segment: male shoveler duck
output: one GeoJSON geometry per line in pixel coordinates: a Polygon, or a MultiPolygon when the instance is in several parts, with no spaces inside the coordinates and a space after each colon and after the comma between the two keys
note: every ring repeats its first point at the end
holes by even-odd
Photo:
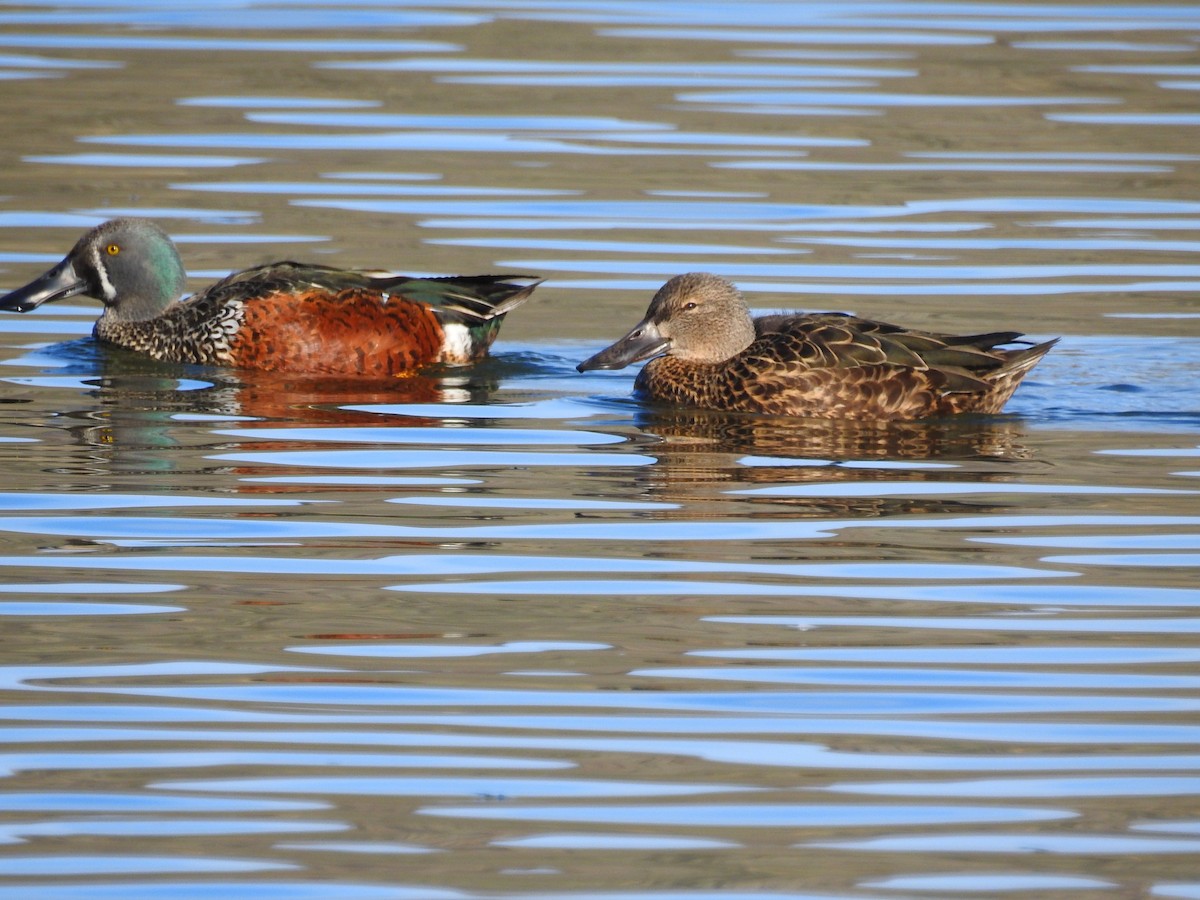
{"type": "Polygon", "coordinates": [[[485,356],[506,314],[526,300],[540,279],[524,285],[510,279],[530,280],[530,276],[478,276],[414,278],[381,271],[358,271],[289,262],[273,263],[237,272],[181,301],[186,275],[179,253],[169,236],[150,220],[119,217],[86,232],[63,261],[27,285],[0,298],[0,310],[26,312],[45,302],[82,294],[102,301],[105,306],[92,331],[95,338],[166,361],[321,375],[398,376],[433,363],[463,364],[485,356]]]}
{"type": "Polygon", "coordinates": [[[738,289],[731,282],[711,274],[691,273],[671,278],[655,295],[643,320],[617,342],[580,364],[577,370],[616,369],[649,358],[636,380],[635,393],[648,400],[678,406],[833,419],[909,420],[970,412],[999,413],[1023,378],[1058,340],[1017,349],[998,349],[1022,336],[1017,331],[961,336],[924,332],[838,313],[772,315],[753,319],[738,289]]]}

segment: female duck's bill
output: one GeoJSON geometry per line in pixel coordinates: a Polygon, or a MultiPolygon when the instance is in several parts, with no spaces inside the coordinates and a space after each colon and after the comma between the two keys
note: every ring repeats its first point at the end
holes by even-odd
{"type": "Polygon", "coordinates": [[[1056,341],[1029,346],[1016,331],[959,336],[921,331],[836,313],[752,317],[738,289],[727,280],[702,272],[673,277],[655,294],[644,318],[618,341],[578,365],[578,370],[615,369],[649,359],[635,381],[635,392],[646,399],[668,405],[827,418],[872,419],[914,419],[968,412],[998,413],[1024,377],[1056,341]],[[1018,349],[1003,349],[1000,344],[1025,344],[1018,349]]]}
{"type": "Polygon", "coordinates": [[[81,294],[103,301],[105,307],[94,328],[96,338],[163,360],[311,374],[393,376],[435,363],[467,363],[485,355],[505,315],[526,300],[540,280],[529,276],[459,276],[412,278],[387,272],[343,269],[284,261],[237,272],[181,301],[187,275],[176,247],[167,234],[147,219],[123,218],[106,222],[83,235],[65,259],[46,273],[0,299],[0,309],[25,313],[45,303],[81,294]]]}
{"type": "Polygon", "coordinates": [[[629,332],[613,344],[579,364],[576,370],[582,373],[591,370],[613,370],[623,368],[633,363],[654,357],[669,350],[672,342],[661,334],[656,324],[647,320],[643,320],[629,332]]]}

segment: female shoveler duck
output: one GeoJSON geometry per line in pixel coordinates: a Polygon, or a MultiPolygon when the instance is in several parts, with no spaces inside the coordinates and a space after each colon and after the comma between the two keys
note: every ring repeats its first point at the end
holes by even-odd
{"type": "Polygon", "coordinates": [[[656,293],[643,320],[617,342],[579,365],[579,371],[621,368],[639,360],[650,359],[636,379],[634,392],[648,400],[670,405],[833,419],[908,420],[970,412],[998,413],[1022,379],[1057,341],[1011,350],[997,348],[1021,338],[1020,332],[1006,332],[961,336],[923,332],[837,313],[772,315],[753,319],[739,291],[731,282],[710,274],[692,273],[673,277],[656,293]]]}
{"type": "Polygon", "coordinates": [[[179,253],[168,235],[149,220],[120,217],[86,232],[63,261],[29,284],[0,298],[0,309],[26,312],[45,302],[81,294],[103,301],[104,309],[93,329],[95,338],[167,361],[319,375],[399,376],[431,363],[466,363],[484,356],[497,334],[504,315],[526,300],[537,283],[513,283],[510,279],[529,280],[529,276],[481,276],[412,278],[382,271],[357,271],[288,262],[273,263],[235,273],[181,301],[186,275],[179,253]]]}

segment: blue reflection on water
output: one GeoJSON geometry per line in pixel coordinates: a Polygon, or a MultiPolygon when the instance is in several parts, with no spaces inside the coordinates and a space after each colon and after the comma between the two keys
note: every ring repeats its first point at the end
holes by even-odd
{"type": "Polygon", "coordinates": [[[703,827],[856,827],[983,822],[1044,821],[1074,817],[1075,813],[1060,810],[1010,807],[939,806],[798,804],[747,804],[707,803],[703,805],[574,806],[426,807],[417,811],[421,814],[437,816],[532,821],[580,822],[606,824],[657,825],[703,827]]]}
{"type": "Polygon", "coordinates": [[[210,155],[111,153],[76,153],[70,154],[28,156],[23,158],[24,162],[92,167],[155,168],[178,168],[182,169],[205,168],[226,168],[268,162],[266,157],[239,157],[210,155]]]}
{"type": "Polygon", "coordinates": [[[712,667],[636,669],[631,672],[633,676],[761,683],[834,685],[894,685],[898,688],[913,687],[937,687],[995,689],[999,688],[1077,690],[1193,690],[1200,688],[1200,676],[1142,675],[1118,673],[1090,674],[1065,673],[1054,671],[1025,671],[969,669],[932,669],[912,667],[870,668],[839,667],[835,668],[774,666],[770,667],[723,666],[712,667]]]}
{"type": "MultiPolygon", "coordinates": [[[[1195,755],[1148,752],[1121,756],[1112,745],[1197,744],[1196,699],[1171,692],[1196,680],[1183,672],[1132,668],[1195,663],[1195,650],[1169,645],[1200,629],[1200,620],[1165,614],[1200,606],[1200,596],[1178,567],[1194,564],[1194,536],[1178,530],[1200,525],[1186,510],[1187,484],[1153,472],[1155,452],[1184,458],[1191,450],[1148,449],[1139,462],[1107,456],[1086,459],[1079,475],[1045,433],[1054,427],[1124,430],[1124,441],[1154,428],[1195,436],[1194,339],[1079,340],[1020,395],[1031,457],[954,460],[955,470],[898,471],[911,461],[866,461],[857,469],[827,466],[830,483],[803,485],[769,472],[788,463],[767,451],[740,449],[714,467],[721,481],[676,479],[671,454],[679,449],[651,432],[635,430],[634,406],[575,397],[544,397],[559,387],[624,393],[622,376],[578,381],[561,362],[545,370],[553,377],[511,379],[496,403],[339,403],[338,412],[387,416],[395,423],[368,427],[311,428],[310,406],[263,428],[226,426],[214,433],[204,417],[224,413],[200,397],[165,414],[180,436],[196,439],[198,498],[154,492],[141,465],[149,451],[122,442],[66,446],[68,466],[96,466],[74,482],[125,485],[121,495],[85,491],[17,495],[10,521],[23,550],[0,561],[26,582],[0,614],[182,612],[133,624],[184,633],[214,613],[208,575],[241,575],[221,581],[215,600],[233,585],[251,597],[297,582],[313,595],[335,582],[354,584],[370,602],[330,616],[431,621],[425,643],[326,641],[315,647],[308,599],[295,601],[283,630],[261,627],[263,663],[222,669],[217,663],[11,669],[19,696],[65,701],[44,706],[8,704],[0,715],[13,723],[58,722],[55,727],[5,729],[2,739],[13,744],[91,743],[96,752],[38,752],[35,746],[3,759],[10,767],[62,772],[124,767],[195,779],[197,766],[262,766],[271,777],[191,783],[200,789],[293,790],[319,796],[332,784],[355,796],[390,786],[467,792],[482,786],[579,784],[603,797],[609,782],[600,779],[400,779],[370,773],[331,783],[320,767],[569,767],[596,754],[681,755],[725,765],[793,767],[792,778],[819,785],[822,769],[851,769],[873,781],[850,786],[887,794],[905,788],[954,796],[1172,796],[1190,790],[1176,772],[1197,769],[1195,755]],[[532,684],[488,667],[492,653],[574,653],[603,659],[611,682],[543,682],[543,690],[506,690],[508,684],[532,684]],[[178,585],[28,582],[64,571],[192,581],[187,608],[73,601],[94,595],[163,590],[178,585]],[[683,655],[699,645],[714,667],[688,670],[743,679],[751,667],[724,665],[711,657],[755,659],[754,677],[784,682],[744,690],[663,690],[683,655]],[[639,655],[634,640],[585,640],[611,636],[587,617],[670,617],[670,634],[639,655]],[[444,620],[476,620],[484,606],[523,612],[543,630],[530,641],[502,614],[476,632],[449,637],[444,620]],[[282,650],[332,653],[346,669],[300,673],[272,664],[282,650]],[[268,508],[250,490],[320,489],[325,506],[268,508]],[[762,736],[871,735],[857,753],[762,736]],[[919,514],[864,514],[856,505],[813,511],[802,504],[833,498],[914,510],[919,514]],[[904,771],[979,773],[978,781],[901,783],[904,771]],[[918,745],[908,754],[889,752],[898,740],[972,742],[955,751],[918,745]],[[289,550],[217,550],[214,544],[280,540],[289,550]],[[537,477],[571,479],[530,497],[520,465],[537,477]],[[424,754],[353,752],[363,746],[438,747],[424,754]],[[787,680],[844,684],[847,690],[786,689],[787,680]],[[1045,559],[1026,548],[1110,551],[1045,559]],[[1062,778],[990,778],[989,773],[1063,772],[1062,778]],[[1052,755],[1029,753],[1031,743],[1073,745],[1052,755]],[[480,452],[577,446],[594,452],[480,452]],[[898,469],[869,487],[870,465],[898,469]],[[1117,770],[1156,770],[1155,779],[1114,775],[1117,770]],[[1118,696],[1121,688],[1150,688],[1159,696],[1118,696]],[[121,548],[99,547],[87,538],[116,538],[121,548]],[[206,545],[201,551],[166,550],[164,544],[206,545]],[[270,770],[303,765],[295,780],[270,770]],[[475,748],[472,756],[443,753],[441,747],[475,748]],[[969,615],[973,604],[992,604],[988,616],[969,615]],[[481,427],[440,428],[411,418],[481,427]],[[380,445],[355,449],[322,446],[331,442],[380,445]],[[561,606],[564,616],[546,616],[538,606],[561,606]],[[774,665],[771,660],[803,660],[818,665],[774,665]],[[1066,666],[1096,666],[1095,672],[1063,672],[1066,666]],[[65,539],[36,542],[37,531],[65,539]]],[[[1188,36],[1199,19],[1189,10],[1156,7],[961,7],[935,15],[897,2],[869,8],[805,5],[606,6],[579,3],[505,9],[500,16],[630,26],[601,30],[608,49],[659,55],[669,41],[723,41],[747,63],[382,58],[430,51],[459,51],[444,42],[232,34],[277,13],[235,4],[202,9],[99,6],[72,18],[74,22],[222,28],[209,38],[129,30],[107,34],[0,35],[0,44],[79,49],[85,54],[202,48],[202,52],[297,53],[366,98],[372,72],[439,85],[518,84],[534,110],[538,86],[691,85],[682,100],[694,119],[697,105],[723,95],[731,105],[725,118],[679,122],[678,108],[594,104],[597,116],[421,114],[384,101],[288,96],[197,96],[178,100],[196,118],[206,107],[218,124],[194,134],[136,133],[163,127],[145,120],[124,126],[135,134],[101,139],[122,146],[169,147],[181,152],[67,154],[65,161],[157,161],[176,166],[212,146],[257,147],[295,169],[289,180],[209,180],[175,185],[251,211],[102,206],[73,213],[0,213],[0,227],[81,229],[120,211],[238,226],[260,225],[257,208],[276,211],[280,199],[323,212],[423,218],[420,228],[456,229],[443,244],[520,249],[564,256],[541,261],[553,272],[596,273],[573,282],[554,280],[554,289],[650,290],[676,266],[731,260],[733,272],[793,300],[802,291],[865,296],[1021,296],[1040,298],[1089,291],[1119,305],[1114,317],[1184,315],[1161,295],[1195,290],[1200,272],[1178,259],[1134,256],[1194,253],[1196,243],[1155,240],[1157,229],[1198,230],[1200,203],[1137,197],[1131,183],[1102,185],[1120,196],[1097,197],[1073,185],[1027,184],[1031,196],[956,197],[953,193],[886,205],[780,203],[791,190],[768,184],[771,170],[1177,174],[1195,162],[1194,153],[1110,153],[1080,137],[1077,153],[909,152],[880,140],[878,124],[941,104],[1033,106],[1027,121],[1036,129],[1046,105],[1115,100],[1119,75],[1166,76],[1163,70],[1094,70],[1113,97],[1072,97],[1078,86],[1011,96],[1007,86],[980,86],[979,96],[949,96],[916,81],[928,72],[920,47],[989,47],[1008,53],[995,34],[1019,28],[1023,33],[1108,31],[1073,47],[1086,51],[1177,52],[1189,45],[1113,39],[1142,28],[1176,29],[1188,36]],[[478,177],[479,186],[441,182],[445,153],[493,151],[503,166],[545,161],[524,154],[590,154],[626,164],[641,152],[706,170],[715,176],[621,181],[615,194],[591,182],[585,195],[574,178],[478,177]],[[388,161],[337,157],[338,172],[303,171],[306,152],[430,149],[436,156],[412,164],[429,172],[379,171],[388,161]],[[956,257],[947,266],[872,262],[855,251],[939,251],[956,257]],[[1015,263],[1039,263],[1038,253],[1094,253],[1074,266],[995,265],[988,253],[1024,253],[1015,263]],[[896,77],[914,79],[910,90],[779,90],[896,77]],[[603,229],[620,240],[531,240],[529,232],[603,229]],[[689,242],[685,235],[703,230],[714,242],[740,231],[755,235],[748,244],[689,242]],[[774,118],[799,111],[880,115],[836,120],[774,118]],[[994,228],[1001,237],[969,241],[936,236],[994,228]],[[1023,238],[1021,229],[1056,227],[1058,240],[1023,238]],[[711,166],[734,153],[790,154],[711,166]],[[851,65],[853,59],[910,59],[898,65],[851,65]],[[320,133],[313,129],[389,129],[398,133],[320,133]],[[256,126],[300,126],[300,132],[272,135],[256,126]],[[623,259],[579,262],[581,254],[610,254],[623,259]],[[1065,232],[1135,230],[1089,237],[1065,232]],[[798,65],[787,60],[822,59],[829,65],[798,65]],[[744,27],[761,16],[771,27],[744,27]]],[[[1148,838],[1182,843],[1115,844],[1116,835],[994,834],[952,845],[942,822],[1019,820],[1023,809],[839,805],[850,825],[931,824],[927,845],[895,848],[932,854],[1037,848],[1051,853],[1196,852],[1187,822],[1148,838]]],[[[216,814],[220,809],[186,805],[144,812],[133,795],[80,811],[144,817],[46,820],[7,832],[19,839],[70,835],[248,834],[345,828],[344,824],[220,818],[172,822],[170,814],[216,814]]],[[[450,890],[260,881],[36,886],[42,898],[254,897],[288,899],[471,896],[450,890]]],[[[91,368],[6,379],[7,387],[64,412],[47,420],[34,451],[48,456],[77,423],[143,412],[162,396],[115,392],[91,368]],[[57,407],[53,391],[81,392],[57,407]]],[[[618,825],[676,816],[681,827],[766,824],[826,827],[829,805],[545,806],[547,820],[557,814],[591,825],[599,816],[630,816],[618,825]]],[[[398,9],[367,3],[351,11],[297,7],[295,28],[384,23],[468,25],[492,14],[398,9]]],[[[534,835],[489,843],[542,850],[604,844],[611,851],[710,849],[703,840],[669,835],[534,835]]],[[[1191,121],[1195,114],[1124,107],[1089,118],[1107,130],[1191,121]]],[[[1082,886],[1056,875],[1011,874],[986,884],[1030,892],[1082,886]]],[[[276,845],[332,853],[408,853],[413,848],[369,841],[276,845]]],[[[298,243],[306,236],[255,227],[191,241],[298,243]]],[[[55,335],[51,314],[92,318],[95,310],[50,310],[44,319],[0,322],[9,335],[55,335]]],[[[63,369],[54,349],[22,348],[10,365],[63,369]]],[[[26,57],[11,63],[71,77],[86,63],[26,57]]],[[[8,22],[64,22],[70,7],[6,13],[8,22]]],[[[18,266],[57,262],[58,256],[14,252],[0,258],[18,266]]],[[[514,803],[464,808],[468,821],[476,809],[503,822],[514,803]]],[[[683,891],[631,891],[608,898],[682,898],[683,891]]],[[[830,461],[790,454],[791,475],[830,461]]],[[[303,811],[321,806],[249,805],[232,811],[303,811]]],[[[63,856],[81,874],[98,865],[82,855],[63,856]]],[[[891,887],[913,891],[938,888],[912,877],[891,887]]],[[[1169,328],[1150,319],[1126,325],[1151,330],[1169,328]]],[[[170,391],[198,390],[201,383],[174,383],[170,391]]],[[[851,835],[862,842],[905,836],[851,835]]],[[[65,322],[59,335],[91,325],[65,322]]],[[[711,893],[732,900],[738,888],[711,893]]],[[[238,156],[205,156],[206,161],[238,160],[238,156]]]]}
{"type": "MultiPolygon", "coordinates": [[[[655,458],[637,454],[597,454],[575,453],[455,450],[451,459],[444,450],[430,448],[419,450],[315,450],[244,452],[214,454],[211,459],[223,461],[308,468],[383,469],[416,468],[446,469],[448,465],[454,469],[484,467],[554,466],[600,468],[621,468],[647,466],[655,463],[655,458]]],[[[448,442],[452,442],[454,431],[447,431],[448,442]]]]}
{"type": "Polygon", "coordinates": [[[989,871],[982,873],[942,874],[934,875],[902,875],[883,879],[862,881],[860,887],[905,891],[988,893],[998,891],[1045,891],[1099,889],[1110,889],[1120,887],[1116,882],[1087,877],[1045,874],[1018,874],[1010,872],[989,871]]]}
{"type": "Polygon", "coordinates": [[[449,776],[427,775],[408,777],[377,775],[356,777],[323,774],[312,777],[264,777],[220,780],[165,782],[151,786],[158,789],[213,792],[290,793],[332,795],[344,794],[373,796],[460,797],[464,795],[483,799],[566,798],[657,797],[752,791],[756,788],[714,783],[687,784],[593,780],[577,777],[566,779],[541,779],[506,776],[449,776]]]}
{"type": "Polygon", "coordinates": [[[201,797],[183,795],[173,796],[144,793],[106,793],[93,790],[79,793],[39,792],[14,792],[0,795],[0,810],[7,812],[71,812],[140,814],[151,813],[180,813],[302,811],[327,809],[327,803],[309,800],[268,800],[253,798],[224,798],[207,796],[201,797]]]}
{"type": "Polygon", "coordinates": [[[517,653],[521,654],[566,651],[610,650],[613,645],[592,642],[512,641],[499,645],[406,644],[392,644],[380,642],[369,644],[343,643],[321,646],[287,647],[288,651],[325,655],[401,658],[405,659],[458,658],[517,653]]]}
{"type": "Polygon", "coordinates": [[[921,782],[914,781],[881,783],[865,782],[831,784],[824,790],[875,795],[930,797],[989,797],[1051,798],[1113,796],[1184,796],[1200,794],[1200,779],[1190,777],[1122,775],[1118,777],[1090,776],[1057,776],[1050,778],[1012,778],[963,781],[921,782]]]}
{"type": "MultiPolygon", "coordinates": [[[[1153,634],[1183,634],[1200,633],[1200,618],[1184,618],[1174,617],[1149,619],[1135,618],[1033,618],[1022,616],[1003,618],[988,616],[955,617],[899,616],[758,616],[711,616],[709,621],[748,624],[774,625],[805,630],[825,626],[838,626],[871,628],[880,627],[884,628],[970,630],[1009,632],[1097,632],[1153,634]]],[[[1200,602],[1200,596],[1192,595],[1192,604],[1200,602]]],[[[1118,593],[1124,589],[1110,587],[1109,592],[1118,593]]],[[[1057,595],[1047,599],[1061,602],[1057,595]]],[[[1145,598],[1152,606],[1154,601],[1145,598]]]]}
{"type": "Polygon", "coordinates": [[[684,102],[715,104],[731,104],[752,111],[755,105],[838,106],[881,106],[954,107],[1099,105],[1120,103],[1116,98],[1081,97],[942,95],[895,93],[792,91],[714,91],[679,94],[678,99],[684,102]]]}
{"type": "MultiPolygon", "coordinates": [[[[7,774],[26,771],[74,771],[122,769],[170,769],[221,768],[231,766],[260,766],[276,770],[281,767],[380,768],[385,769],[408,768],[489,770],[555,770],[575,768],[576,764],[568,761],[489,755],[366,753],[325,748],[315,751],[225,749],[218,750],[152,751],[133,751],[41,752],[32,754],[6,753],[0,755],[0,766],[7,774]]],[[[80,730],[79,738],[86,741],[89,736],[86,730],[80,730]]],[[[254,740],[247,735],[238,743],[254,740]]],[[[193,732],[192,741],[199,736],[193,732]]]]}
{"type": "MultiPolygon", "coordinates": [[[[241,719],[255,728],[211,728],[201,729],[63,726],[6,729],[7,743],[34,741],[89,743],[128,741],[184,744],[221,742],[237,749],[218,751],[165,751],[152,754],[147,768],[194,768],[188,761],[194,755],[198,767],[240,763],[266,766],[307,765],[322,751],[252,750],[257,744],[324,747],[334,768],[461,768],[534,769],[573,768],[574,763],[557,764],[526,754],[584,752],[680,756],[734,765],[867,772],[1065,773],[1126,771],[1191,772],[1200,769],[1200,756],[1193,754],[1041,754],[1009,752],[942,754],[834,751],[818,744],[741,738],[688,737],[709,732],[742,735],[814,733],[887,735],[977,741],[980,727],[996,728],[995,722],[954,724],[925,721],[738,717],[729,718],[631,715],[499,715],[447,716],[330,714],[319,707],[306,716],[244,713],[241,719]],[[472,765],[471,758],[448,749],[520,753],[528,765],[507,764],[512,757],[501,757],[496,765],[472,765]],[[434,732],[380,728],[373,730],[329,730],[329,723],[422,724],[440,729],[434,732]],[[362,753],[364,747],[440,749],[438,754],[362,753]],[[541,736],[534,733],[548,727],[587,732],[584,736],[541,736]],[[492,734],[446,734],[444,727],[494,728],[492,734]],[[283,721],[323,727],[318,731],[278,728],[283,721]]],[[[1091,743],[1194,740],[1194,729],[1165,726],[1059,726],[1022,722],[1011,744],[1021,744],[1027,731],[1039,742],[1091,743]]],[[[84,768],[91,753],[48,753],[44,761],[34,754],[8,754],[15,769],[50,770],[84,768]]],[[[141,753],[96,752],[100,769],[134,768],[141,753]]]]}
{"type": "Polygon", "coordinates": [[[663,123],[629,120],[613,117],[589,116],[479,115],[455,114],[370,113],[253,113],[246,115],[249,121],[265,123],[326,127],[349,127],[399,129],[487,131],[591,132],[671,132],[673,127],[663,123]]]}
{"type": "Polygon", "coordinates": [[[56,819],[52,821],[6,822],[0,825],[0,843],[6,839],[21,841],[29,838],[75,836],[133,836],[147,838],[166,836],[222,835],[326,832],[346,830],[349,826],[344,823],[311,821],[290,821],[283,819],[219,819],[215,818],[193,819],[140,817],[136,819],[56,819]]]}
{"type": "Polygon", "coordinates": [[[456,44],[428,41],[395,41],[358,38],[345,40],[329,39],[210,38],[151,36],[132,34],[113,35],[79,34],[57,31],[50,33],[0,34],[0,46],[45,49],[195,51],[227,51],[259,53],[283,52],[308,54],[315,53],[361,53],[384,52],[405,53],[448,52],[462,49],[456,44]]]}
{"type": "Polygon", "coordinates": [[[494,840],[489,843],[493,846],[535,849],[606,850],[705,850],[734,848],[742,845],[731,841],[679,836],[631,834],[538,834],[533,836],[494,840]]]}
{"type": "Polygon", "coordinates": [[[215,856],[196,858],[169,856],[139,856],[112,854],[91,856],[57,854],[52,856],[11,856],[3,862],[3,874],[10,877],[47,876],[99,876],[122,874],[208,873],[262,871],[299,869],[297,865],[279,862],[223,859],[215,856]]]}
{"type": "MultiPolygon", "coordinates": [[[[925,664],[1052,665],[1094,665],[1098,666],[1184,663],[1200,661],[1200,649],[1157,647],[1076,647],[1059,645],[1031,647],[846,647],[824,648],[798,647],[744,648],[721,650],[691,650],[685,655],[720,658],[772,660],[869,661],[925,664]]],[[[900,626],[906,620],[897,616],[894,622],[900,626]]],[[[854,620],[848,617],[843,622],[850,625],[854,620]]]]}
{"type": "Polygon", "coordinates": [[[1149,854],[1200,854],[1200,840],[1154,838],[1129,835],[1084,834],[1010,833],[987,832],[975,834],[908,835],[855,840],[810,842],[800,846],[820,847],[858,852],[911,852],[1017,854],[1043,853],[1075,856],[1149,854]]]}
{"type": "MultiPolygon", "coordinates": [[[[508,427],[503,429],[464,427],[412,427],[400,429],[392,427],[310,427],[297,426],[284,428],[260,427],[214,430],[212,434],[258,440],[284,440],[308,443],[327,441],[346,443],[453,445],[490,445],[494,446],[527,445],[539,446],[620,444],[626,442],[624,437],[578,429],[527,429],[508,427]]],[[[452,462],[458,460],[456,454],[442,459],[452,462]]]]}
{"type": "Polygon", "coordinates": [[[158,507],[195,508],[295,507],[314,502],[294,499],[264,497],[258,498],[226,496],[191,496],[173,493],[139,494],[105,493],[70,493],[0,492],[0,511],[17,511],[52,510],[76,512],[87,510],[118,509],[141,509],[158,507]]]}
{"type": "MultiPolygon", "coordinates": [[[[196,882],[182,882],[157,880],[121,883],[109,880],[96,884],[37,884],[37,900],[162,900],[163,896],[176,900],[224,900],[231,897],[246,898],[252,897],[256,900],[328,900],[331,896],[343,900],[466,900],[470,896],[457,891],[427,887],[380,886],[322,881],[318,883],[281,880],[236,882],[207,880],[196,882]]],[[[31,900],[28,884],[15,887],[0,886],[0,900],[31,900]]]]}
{"type": "MultiPolygon", "coordinates": [[[[724,147],[693,147],[674,145],[659,147],[630,146],[610,147],[581,141],[532,136],[516,136],[506,131],[412,131],[317,133],[307,131],[292,133],[219,133],[103,135],[80,138],[80,142],[163,148],[204,148],[274,150],[325,150],[430,151],[484,153],[552,153],[606,156],[792,156],[796,153],[784,150],[754,149],[731,149],[724,147]]],[[[98,160],[132,158],[132,154],[94,154],[98,160]]],[[[155,155],[144,155],[153,164],[155,155]]],[[[201,160],[217,157],[196,156],[201,160]]]]}
{"type": "Polygon", "coordinates": [[[232,96],[201,96],[180,98],[175,102],[181,106],[210,107],[214,108],[285,109],[357,109],[379,107],[382,101],[332,98],[285,96],[232,96]]]}
{"type": "MultiPolygon", "coordinates": [[[[106,694],[215,701],[224,703],[413,706],[513,707],[522,708],[567,707],[735,713],[826,715],[845,710],[846,692],[751,692],[657,691],[639,694],[571,691],[428,688],[394,684],[358,686],[318,682],[314,675],[307,684],[270,684],[143,686],[108,686],[106,694]]],[[[1172,697],[1045,694],[960,693],[925,691],[910,693],[898,690],[872,691],[855,691],[854,702],[858,715],[984,715],[1160,712],[1193,713],[1200,711],[1200,699],[1172,697]]],[[[46,687],[41,690],[67,693],[76,689],[69,687],[46,687]]],[[[79,690],[95,691],[91,686],[79,690]]]]}
{"type": "MultiPolygon", "coordinates": [[[[269,33],[282,25],[278,10],[234,3],[215,3],[205,7],[191,7],[173,4],[138,4],[112,8],[75,9],[61,12],[11,12],[0,15],[0,25],[80,26],[124,26],[131,29],[212,29],[236,31],[251,30],[269,33]]],[[[291,3],[287,5],[286,28],[310,30],[390,28],[449,27],[477,25],[490,21],[490,17],[450,11],[433,11],[354,7],[324,7],[314,4],[291,3]]],[[[87,7],[93,5],[74,3],[67,6],[87,7]]],[[[48,4],[33,3],[27,5],[38,6],[48,4]]]]}
{"type": "Polygon", "coordinates": [[[744,740],[693,740],[687,735],[877,735],[998,744],[998,752],[955,757],[885,754],[890,765],[911,770],[1011,771],[1197,768],[1198,757],[1167,754],[1135,757],[1111,754],[1052,757],[1007,753],[1010,744],[1194,744],[1200,742],[1200,727],[1185,725],[1021,721],[999,734],[993,721],[950,721],[937,719],[804,715],[713,714],[530,713],[490,714],[475,710],[468,714],[335,711],[317,706],[286,712],[263,709],[181,707],[156,704],[129,706],[108,702],[85,706],[65,702],[51,706],[16,705],[0,708],[0,719],[15,721],[70,722],[71,726],[6,727],[0,737],[2,742],[99,742],[112,740],[178,741],[219,740],[232,742],[365,746],[556,749],[606,749],[624,753],[636,746],[648,752],[692,753],[706,758],[748,761],[758,764],[863,768],[879,768],[881,754],[835,754],[810,745],[788,744],[785,759],[778,742],[756,743],[744,740]],[[385,727],[400,725],[526,731],[587,732],[587,744],[562,736],[533,740],[521,737],[421,735],[385,727]],[[132,722],[271,726],[272,731],[158,729],[132,728],[132,722]],[[318,725],[371,724],[376,730],[299,732],[280,725],[318,725]],[[80,722],[123,723],[120,728],[84,727],[80,722]],[[668,735],[667,739],[632,737],[645,734],[668,735]]]}
{"type": "Polygon", "coordinates": [[[63,603],[51,602],[22,602],[0,601],[0,616],[40,617],[47,616],[99,616],[122,615],[150,615],[182,612],[186,607],[142,604],[92,603],[68,602],[63,603]]]}

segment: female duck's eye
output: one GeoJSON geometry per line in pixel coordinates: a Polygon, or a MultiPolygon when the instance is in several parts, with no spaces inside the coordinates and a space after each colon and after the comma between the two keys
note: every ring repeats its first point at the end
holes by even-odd
{"type": "Polygon", "coordinates": [[[117,256],[120,252],[120,246],[115,243],[111,243],[106,246],[106,253],[110,256],[117,256]]]}

